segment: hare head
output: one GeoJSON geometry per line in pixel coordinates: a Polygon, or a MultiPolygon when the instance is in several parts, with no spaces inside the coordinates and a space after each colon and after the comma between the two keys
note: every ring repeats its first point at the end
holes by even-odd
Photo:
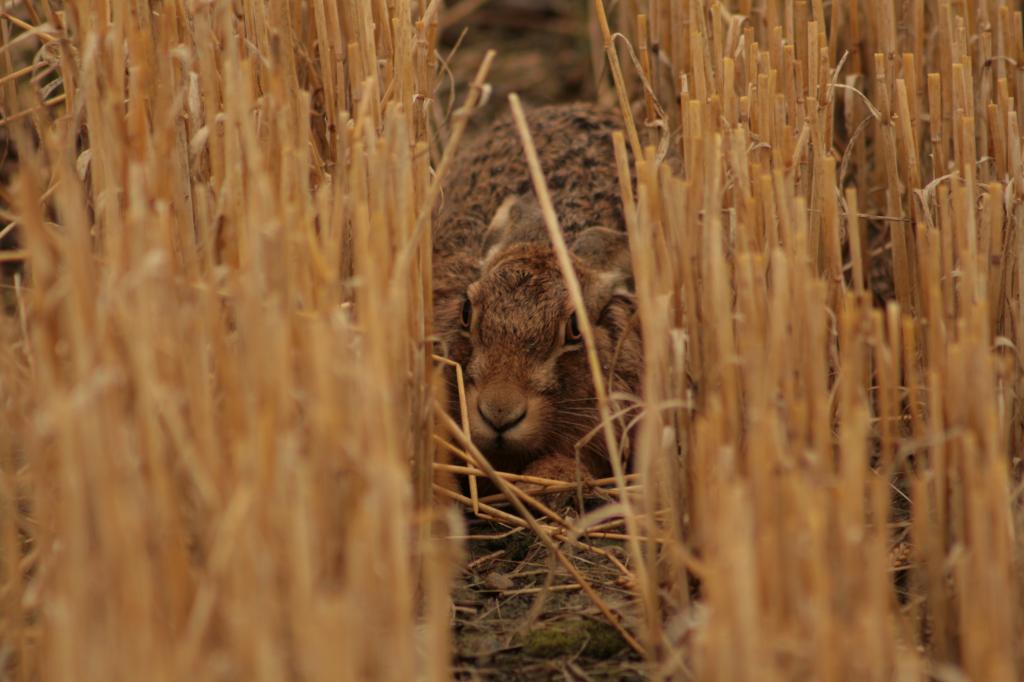
{"type": "MultiPolygon", "coordinates": [[[[554,454],[571,456],[579,445],[582,460],[593,475],[607,468],[604,438],[588,438],[600,423],[592,378],[578,320],[555,255],[533,202],[514,200],[503,205],[484,235],[484,257],[476,262],[465,258],[441,266],[435,293],[436,324],[450,358],[463,366],[471,440],[500,470],[521,471],[534,460],[554,454]]],[[[634,308],[628,247],[625,233],[600,226],[581,230],[570,243],[572,264],[582,289],[586,312],[593,325],[596,353],[606,378],[617,392],[636,392],[642,365],[639,334],[633,320],[634,308]]]]}

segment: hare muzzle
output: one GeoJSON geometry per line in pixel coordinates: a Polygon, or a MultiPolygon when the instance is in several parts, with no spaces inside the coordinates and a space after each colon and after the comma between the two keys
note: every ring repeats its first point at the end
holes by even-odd
{"type": "Polygon", "coordinates": [[[527,415],[528,405],[526,396],[517,388],[509,384],[501,383],[490,385],[483,389],[478,397],[477,408],[482,419],[496,434],[500,438],[505,432],[510,431],[523,422],[527,415]]]}

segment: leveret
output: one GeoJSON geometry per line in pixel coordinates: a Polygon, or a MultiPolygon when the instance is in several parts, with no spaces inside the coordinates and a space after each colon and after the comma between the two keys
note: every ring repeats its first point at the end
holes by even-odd
{"type": "MultiPolygon", "coordinates": [[[[577,319],[533,190],[519,134],[508,116],[471,141],[454,164],[436,220],[433,243],[435,328],[445,354],[463,367],[472,441],[498,470],[565,480],[605,475],[610,469],[605,438],[601,432],[595,392],[577,319]]],[[[551,196],[583,293],[587,313],[594,326],[596,352],[612,395],[636,395],[642,370],[641,346],[632,291],[632,275],[611,135],[622,124],[618,114],[585,103],[532,109],[526,113],[551,196]]],[[[459,421],[458,397],[453,372],[449,378],[449,411],[459,421]]]]}

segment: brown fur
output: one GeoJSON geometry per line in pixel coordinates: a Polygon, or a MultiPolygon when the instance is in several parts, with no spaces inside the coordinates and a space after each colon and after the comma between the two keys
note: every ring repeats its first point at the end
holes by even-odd
{"type": "MultiPolygon", "coordinates": [[[[445,202],[438,215],[434,239],[435,325],[447,355],[464,367],[472,439],[500,471],[557,471],[563,479],[580,441],[599,424],[594,389],[582,343],[573,342],[569,319],[573,309],[532,190],[520,140],[512,122],[505,119],[483,133],[461,156],[447,185],[445,202]],[[462,312],[467,297],[473,309],[469,329],[463,327],[462,312]]],[[[588,316],[594,325],[598,356],[614,393],[635,394],[639,388],[641,349],[634,312],[628,254],[610,134],[621,125],[616,114],[579,104],[542,108],[527,115],[560,224],[573,253],[573,263],[583,291],[588,316]]],[[[600,433],[581,446],[580,457],[588,475],[603,475],[608,469],[605,440],[600,433]]],[[[452,415],[458,416],[457,393],[450,390],[452,415]]]]}
{"type": "MultiPolygon", "coordinates": [[[[527,118],[563,233],[569,242],[582,230],[595,225],[624,229],[622,207],[610,133],[622,127],[620,114],[585,104],[570,104],[538,108],[527,112],[527,118]]],[[[481,256],[487,226],[505,199],[511,196],[532,195],[533,191],[521,142],[512,120],[506,116],[474,139],[457,159],[443,196],[433,243],[435,260],[444,260],[457,253],[481,256]]],[[[547,239],[541,232],[537,239],[547,239]]]]}

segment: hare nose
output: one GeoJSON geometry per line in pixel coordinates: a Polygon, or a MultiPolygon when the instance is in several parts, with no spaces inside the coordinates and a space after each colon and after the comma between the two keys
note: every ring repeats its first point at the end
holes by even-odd
{"type": "Polygon", "coordinates": [[[485,422],[499,434],[512,428],[525,418],[527,410],[527,401],[525,395],[515,387],[504,384],[487,386],[480,393],[478,401],[478,411],[485,422]]]}

